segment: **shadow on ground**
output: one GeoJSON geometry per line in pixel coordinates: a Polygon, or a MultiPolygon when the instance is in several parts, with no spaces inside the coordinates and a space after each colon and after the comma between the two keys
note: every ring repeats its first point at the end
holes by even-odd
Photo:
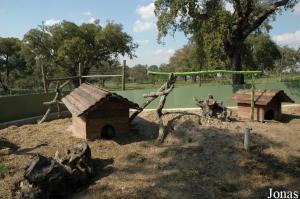
{"type": "Polygon", "coordinates": [[[280,121],[286,123],[292,122],[291,121],[296,119],[300,119],[300,116],[291,114],[282,114],[281,119],[280,121]]]}
{"type": "MultiPolygon", "coordinates": [[[[78,198],[170,198],[178,199],[187,198],[200,198],[204,199],[223,198],[243,198],[248,199],[253,198],[264,198],[269,192],[270,186],[274,190],[294,190],[300,187],[300,174],[299,157],[287,157],[288,161],[283,161],[276,156],[267,152],[270,147],[275,148],[280,148],[285,147],[280,143],[274,142],[263,136],[254,132],[251,137],[252,145],[248,152],[243,149],[243,135],[226,129],[211,127],[204,127],[193,119],[184,119],[184,122],[177,121],[185,116],[180,114],[169,121],[168,125],[174,125],[169,130],[168,136],[177,140],[184,139],[179,144],[171,145],[168,143],[158,146],[153,146],[158,152],[154,156],[150,156],[147,151],[143,152],[139,151],[128,155],[126,160],[128,164],[125,168],[117,168],[109,175],[113,175],[114,182],[96,185],[91,188],[80,193],[78,198]],[[125,188],[121,189],[113,183],[120,184],[124,183],[125,188]],[[185,139],[188,137],[192,139],[185,139]]],[[[136,143],[140,140],[145,140],[144,137],[137,138],[142,135],[138,133],[132,137],[128,137],[129,141],[132,138],[136,143]]],[[[152,142],[149,138],[149,143],[145,149],[146,151],[152,142]]]]}
{"type": "Polygon", "coordinates": [[[46,143],[40,144],[33,147],[26,148],[22,148],[14,143],[4,138],[0,138],[0,149],[4,149],[6,148],[10,149],[10,152],[5,155],[7,155],[11,154],[18,155],[29,155],[31,156],[36,155],[38,154],[30,151],[32,151],[41,147],[48,146],[48,144],[46,143]]]}
{"type": "MultiPolygon", "coordinates": [[[[267,154],[264,151],[270,147],[281,147],[280,144],[272,142],[261,136],[255,134],[254,141],[255,145],[249,153],[244,151],[241,144],[243,139],[241,136],[233,135],[224,129],[208,128],[202,131],[204,138],[199,145],[195,145],[180,147],[170,147],[159,155],[171,159],[167,164],[158,164],[161,170],[172,170],[171,174],[156,179],[155,184],[161,191],[163,197],[170,198],[262,198],[266,192],[257,190],[267,190],[262,188],[269,187],[274,187],[273,182],[285,177],[300,178],[300,170],[296,166],[293,161],[287,162],[283,162],[273,155],[267,154]],[[257,182],[265,184],[269,184],[262,187],[257,182]],[[246,190],[249,194],[243,194],[246,190]]],[[[145,198],[147,198],[147,193],[153,192],[146,189],[140,193],[146,193],[145,198]]],[[[283,184],[282,187],[289,187],[289,184],[283,184]]],[[[130,170],[136,170],[131,167],[130,170]]]]}
{"type": "Polygon", "coordinates": [[[154,122],[146,120],[143,118],[137,116],[134,120],[130,125],[130,130],[128,133],[120,135],[120,136],[115,139],[114,139],[118,144],[123,145],[129,144],[142,141],[148,141],[152,140],[158,136],[158,135],[159,134],[154,132],[158,132],[158,125],[154,122]],[[151,132],[150,134],[147,132],[151,132]]]}

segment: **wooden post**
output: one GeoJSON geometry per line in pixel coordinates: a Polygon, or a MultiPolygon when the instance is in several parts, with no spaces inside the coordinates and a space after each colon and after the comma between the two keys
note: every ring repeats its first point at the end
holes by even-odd
{"type": "Polygon", "coordinates": [[[45,94],[46,93],[48,93],[48,85],[46,84],[48,84],[46,76],[45,66],[43,64],[41,67],[42,77],[42,79],[44,87],[45,94]]]}
{"type": "Polygon", "coordinates": [[[123,60],[122,74],[122,89],[124,92],[125,88],[125,72],[126,64],[126,60],[123,60]]]}
{"type": "Polygon", "coordinates": [[[78,71],[79,81],[79,85],[83,84],[82,83],[82,79],[81,68],[81,63],[79,63],[78,71]]]}
{"type": "Polygon", "coordinates": [[[252,129],[250,128],[246,128],[244,131],[244,146],[245,150],[247,150],[248,152],[250,145],[250,134],[252,129]]]}
{"type": "Polygon", "coordinates": [[[199,86],[201,86],[201,83],[202,79],[201,74],[198,75],[199,79],[199,86]]]}
{"type": "Polygon", "coordinates": [[[255,94],[254,81],[254,76],[252,73],[251,78],[252,78],[251,81],[251,115],[250,120],[253,121],[254,121],[254,98],[255,94]]]}

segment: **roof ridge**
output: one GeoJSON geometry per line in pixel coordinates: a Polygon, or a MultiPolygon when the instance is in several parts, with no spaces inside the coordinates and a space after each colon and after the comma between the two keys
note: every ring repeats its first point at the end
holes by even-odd
{"type": "MultiPolygon", "coordinates": [[[[255,104],[260,105],[266,105],[270,103],[275,97],[279,97],[281,102],[289,102],[294,103],[294,101],[281,89],[255,89],[256,92],[254,94],[254,100],[255,104]]],[[[231,98],[231,99],[241,103],[250,103],[251,101],[251,89],[239,89],[231,98]]]]}
{"type": "Polygon", "coordinates": [[[127,103],[130,108],[139,109],[140,109],[139,105],[116,93],[110,92],[110,91],[90,84],[84,83],[82,84],[76,88],[66,96],[62,100],[71,113],[76,116],[79,116],[91,110],[96,106],[103,104],[103,103],[111,98],[115,98],[124,102],[125,103],[127,103]]]}

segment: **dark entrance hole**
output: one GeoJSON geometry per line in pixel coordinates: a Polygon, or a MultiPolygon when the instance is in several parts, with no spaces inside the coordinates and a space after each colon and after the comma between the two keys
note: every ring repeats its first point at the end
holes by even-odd
{"type": "Polygon", "coordinates": [[[107,125],[103,127],[101,133],[101,138],[104,139],[111,139],[115,137],[115,132],[114,128],[110,125],[107,125]]]}
{"type": "Polygon", "coordinates": [[[274,118],[274,111],[273,110],[269,110],[265,112],[264,119],[267,120],[273,120],[274,118]]]}

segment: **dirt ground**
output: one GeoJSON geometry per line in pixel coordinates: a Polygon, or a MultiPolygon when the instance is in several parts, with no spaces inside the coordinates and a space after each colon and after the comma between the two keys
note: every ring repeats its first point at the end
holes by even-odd
{"type": "MultiPolygon", "coordinates": [[[[189,198],[266,198],[270,188],[281,191],[286,190],[300,192],[300,106],[283,108],[284,118],[282,122],[271,121],[265,123],[241,121],[237,118],[231,122],[222,122],[200,118],[197,111],[190,112],[178,111],[167,113],[164,117],[165,124],[169,126],[168,135],[164,144],[156,144],[157,131],[156,118],[152,111],[143,112],[133,123],[131,132],[115,140],[103,140],[89,141],[95,163],[97,174],[89,186],[79,190],[69,197],[78,199],[114,198],[172,198],[176,199],[189,198]],[[243,132],[246,127],[251,127],[253,131],[251,138],[251,150],[247,153],[243,148],[243,132]]],[[[40,125],[24,125],[20,127],[13,126],[0,130],[0,147],[8,146],[16,150],[9,155],[1,154],[0,158],[1,162],[10,168],[9,172],[0,178],[0,198],[12,198],[14,185],[22,178],[25,169],[35,154],[41,154],[52,158],[56,151],[62,151],[73,146],[83,140],[72,137],[68,129],[72,121],[68,118],[44,123],[40,125]]]]}

